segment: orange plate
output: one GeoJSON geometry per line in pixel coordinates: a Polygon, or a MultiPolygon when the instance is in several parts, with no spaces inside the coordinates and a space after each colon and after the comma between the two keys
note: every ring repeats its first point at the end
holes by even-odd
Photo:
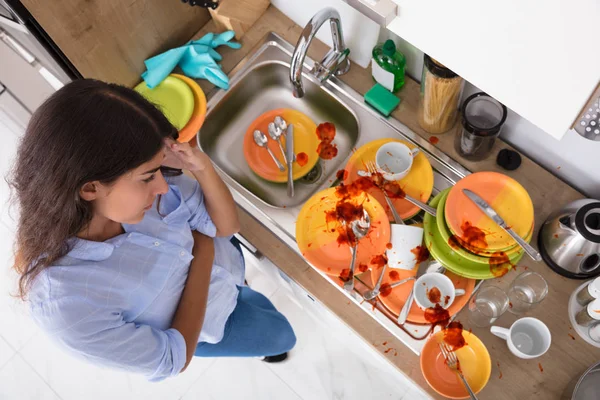
{"type": "MultiPolygon", "coordinates": [[[[411,170],[408,175],[398,182],[405,193],[426,203],[431,195],[433,187],[433,171],[430,162],[421,151],[415,158],[411,170]]],[[[348,184],[359,178],[358,170],[366,170],[365,163],[368,161],[375,161],[375,156],[377,151],[383,144],[394,141],[402,143],[412,149],[416,147],[408,142],[397,139],[387,138],[373,141],[368,143],[356,150],[349,160],[345,168],[348,173],[346,178],[343,184],[348,184]]],[[[418,213],[421,209],[404,199],[395,199],[391,198],[392,202],[401,218],[406,219],[410,218],[418,213]]],[[[389,220],[393,222],[393,217],[383,194],[380,189],[374,187],[367,191],[373,196],[385,207],[389,220]]]]}
{"type": "MultiPolygon", "coordinates": [[[[464,289],[466,293],[462,296],[458,296],[448,309],[450,316],[452,316],[461,310],[463,306],[467,303],[475,287],[475,280],[462,277],[455,274],[447,270],[445,273],[452,281],[457,289],[464,289]]],[[[392,291],[388,296],[384,297],[380,295],[379,299],[389,310],[398,315],[404,304],[414,284],[414,279],[392,289],[392,291]]],[[[387,268],[385,275],[382,281],[382,285],[386,283],[390,284],[396,281],[416,275],[418,266],[410,270],[404,270],[387,268]],[[397,279],[391,279],[390,274],[395,275],[394,272],[398,273],[397,279]]],[[[424,324],[428,323],[424,317],[424,311],[414,301],[407,318],[409,322],[424,324]]],[[[371,272],[371,277],[374,283],[379,277],[380,269],[373,268],[371,272]]]]}
{"type": "Polygon", "coordinates": [[[171,76],[175,77],[185,82],[192,90],[194,98],[194,109],[191,118],[183,128],[179,132],[178,142],[188,142],[194,138],[204,122],[206,114],[206,98],[204,93],[198,84],[192,79],[186,76],[178,74],[171,74],[171,76]]]}
{"type": "MultiPolygon", "coordinates": [[[[425,344],[421,352],[420,364],[423,375],[427,382],[436,392],[445,397],[453,399],[465,399],[470,398],[459,376],[446,365],[445,360],[438,345],[443,339],[443,330],[433,335],[425,344]]],[[[466,345],[455,352],[460,364],[461,370],[474,393],[480,392],[488,382],[491,372],[491,361],[489,353],[484,345],[478,337],[466,330],[462,332],[466,345]]]]}
{"type": "MultiPolygon", "coordinates": [[[[337,228],[342,225],[337,222],[326,223],[326,215],[328,211],[334,210],[339,199],[336,193],[336,188],[329,188],[313,195],[305,204],[301,210],[296,223],[296,238],[300,251],[307,260],[317,268],[330,275],[339,276],[343,269],[348,269],[351,261],[350,247],[346,244],[339,245],[336,241],[338,237],[337,228]]],[[[371,220],[371,226],[367,236],[360,240],[357,247],[356,274],[360,273],[358,266],[364,264],[370,267],[370,262],[373,257],[385,253],[387,244],[390,240],[390,225],[384,210],[380,203],[363,191],[350,201],[362,205],[369,215],[371,220]]]]}
{"type": "MultiPolygon", "coordinates": [[[[297,162],[293,163],[293,179],[297,180],[304,176],[315,166],[319,159],[317,151],[319,141],[316,132],[316,124],[307,116],[299,111],[281,108],[269,111],[256,118],[249,126],[244,139],[244,156],[252,171],[265,180],[281,183],[287,182],[287,170],[280,172],[266,149],[259,146],[254,142],[253,133],[257,129],[263,132],[268,138],[268,146],[283,165],[283,158],[278,143],[269,137],[268,130],[268,124],[274,121],[275,116],[281,116],[288,124],[294,124],[294,151],[297,155],[302,152],[309,156],[306,165],[300,166],[297,162]]],[[[282,143],[286,142],[282,135],[282,143]]]]}
{"type": "Polygon", "coordinates": [[[515,180],[505,175],[494,172],[477,172],[462,179],[451,189],[446,201],[445,210],[445,216],[448,227],[452,232],[464,240],[465,235],[461,225],[467,221],[484,232],[488,248],[480,248],[489,252],[502,251],[512,248],[517,243],[508,234],[481,211],[461,190],[466,188],[476,193],[486,201],[520,237],[526,237],[530,230],[534,219],[534,211],[532,201],[526,190],[515,180]]]}

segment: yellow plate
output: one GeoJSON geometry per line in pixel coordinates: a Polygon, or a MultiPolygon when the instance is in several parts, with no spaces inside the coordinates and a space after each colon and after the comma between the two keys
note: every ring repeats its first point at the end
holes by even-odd
{"type": "MultiPolygon", "coordinates": [[[[287,182],[287,169],[282,172],[278,169],[266,149],[259,146],[254,142],[253,132],[258,129],[268,137],[268,147],[283,165],[283,158],[279,144],[268,136],[268,124],[274,121],[275,116],[281,116],[288,124],[293,124],[294,140],[294,151],[297,156],[297,160],[293,165],[293,180],[299,179],[311,171],[318,161],[319,157],[317,150],[319,142],[316,132],[317,125],[307,116],[299,111],[288,109],[275,109],[262,114],[249,125],[244,140],[243,149],[245,158],[252,171],[265,180],[280,183],[287,182]]],[[[281,137],[285,149],[285,137],[281,137]]]]}
{"type": "MultiPolygon", "coordinates": [[[[307,201],[301,210],[296,223],[296,239],[300,250],[304,257],[317,268],[330,275],[341,276],[343,269],[348,269],[351,261],[350,246],[346,243],[338,244],[339,230],[342,226],[339,221],[327,222],[326,213],[334,210],[340,198],[338,194],[338,188],[329,188],[314,195],[307,201]]],[[[385,254],[387,245],[390,240],[390,225],[384,210],[380,203],[365,192],[361,192],[348,201],[355,205],[362,204],[372,220],[368,234],[358,242],[355,275],[371,267],[371,262],[374,256],[385,254]]]]}
{"type": "MultiPolygon", "coordinates": [[[[433,187],[433,171],[430,162],[421,151],[415,158],[409,174],[399,181],[397,181],[401,189],[407,194],[426,203],[431,195],[433,187]]],[[[383,144],[394,141],[402,143],[412,149],[417,147],[410,143],[399,139],[386,138],[373,141],[366,144],[358,149],[350,158],[345,168],[347,172],[344,184],[349,184],[359,178],[358,170],[366,170],[365,163],[368,161],[375,161],[375,156],[377,151],[383,144]]],[[[421,209],[404,199],[396,198],[391,198],[392,202],[401,218],[407,219],[418,213],[421,209]]],[[[390,221],[393,221],[393,217],[383,194],[380,189],[374,187],[368,189],[368,193],[377,199],[384,207],[390,221]]]]}
{"type": "MultiPolygon", "coordinates": [[[[440,331],[433,335],[424,346],[421,353],[420,364],[423,375],[428,383],[436,392],[445,397],[453,399],[468,399],[469,395],[458,375],[447,366],[439,346],[443,339],[444,332],[440,331]]],[[[476,335],[464,330],[462,334],[466,342],[465,346],[455,351],[457,357],[459,361],[462,372],[474,393],[480,392],[488,382],[491,372],[491,359],[486,347],[476,335]]]]}

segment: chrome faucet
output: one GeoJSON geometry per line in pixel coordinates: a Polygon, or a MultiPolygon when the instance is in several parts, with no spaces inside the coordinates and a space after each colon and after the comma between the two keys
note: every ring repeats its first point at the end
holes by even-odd
{"type": "Polygon", "coordinates": [[[302,81],[302,67],[309,47],[314,36],[326,21],[330,21],[331,30],[333,41],[333,47],[325,56],[321,62],[315,62],[313,68],[310,72],[321,82],[326,81],[333,73],[337,76],[341,75],[347,72],[350,67],[350,63],[348,59],[349,49],[345,47],[343,36],[340,16],[337,10],[333,8],[325,8],[314,15],[304,28],[297,43],[292,57],[290,69],[290,79],[295,97],[300,98],[304,96],[304,91],[302,81]]]}

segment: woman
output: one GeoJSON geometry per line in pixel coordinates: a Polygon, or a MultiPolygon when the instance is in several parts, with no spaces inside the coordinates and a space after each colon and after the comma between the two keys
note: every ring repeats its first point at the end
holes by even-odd
{"type": "Polygon", "coordinates": [[[60,89],[34,113],[19,149],[12,179],[20,207],[15,268],[20,274],[19,288],[21,296],[30,302],[32,315],[38,325],[64,347],[93,363],[144,374],[154,381],[179,374],[189,365],[194,355],[202,357],[237,356],[266,356],[265,361],[281,361],[296,342],[292,327],[267,298],[243,285],[244,266],[239,244],[233,244],[229,238],[240,228],[231,194],[204,153],[185,144],[176,144],[177,131],[159,110],[137,93],[127,88],[94,80],[77,80],[60,89]],[[181,169],[187,169],[196,180],[181,174],[181,169]]]}

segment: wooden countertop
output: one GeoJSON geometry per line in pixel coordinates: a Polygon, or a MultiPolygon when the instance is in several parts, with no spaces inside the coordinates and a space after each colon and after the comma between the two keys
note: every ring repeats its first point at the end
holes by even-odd
{"type": "MultiPolygon", "coordinates": [[[[504,342],[484,329],[473,327],[472,331],[487,345],[492,361],[492,373],[488,384],[479,395],[480,399],[510,400],[517,399],[558,399],[573,378],[577,378],[589,366],[600,359],[600,350],[584,342],[570,326],[567,310],[568,297],[581,282],[564,278],[550,270],[544,263],[537,263],[525,257],[517,267],[517,272],[512,271],[504,277],[488,282],[504,288],[521,272],[527,269],[541,273],[549,283],[549,294],[542,304],[527,315],[538,318],[548,325],[552,333],[551,349],[541,358],[525,361],[512,355],[504,342]]],[[[435,398],[441,398],[428,385],[421,374],[418,357],[355,304],[349,300],[311,267],[295,252],[289,248],[259,222],[240,208],[241,234],[282,270],[339,317],[352,329],[401,371],[435,398]],[[398,352],[385,352],[390,346],[398,352]]],[[[523,164],[515,172],[504,171],[495,164],[495,155],[481,162],[469,162],[458,156],[453,147],[454,131],[438,136],[437,147],[471,171],[497,171],[513,177],[527,189],[535,206],[535,238],[541,225],[550,213],[571,201],[584,196],[522,154],[523,164]]],[[[269,31],[274,31],[291,43],[295,44],[302,29],[272,5],[241,40],[242,49],[232,50],[224,46],[218,49],[223,56],[222,67],[228,73],[269,31]]],[[[419,84],[407,77],[405,86],[399,93],[402,103],[391,115],[427,140],[430,136],[419,127],[417,120],[419,84]]],[[[369,71],[353,64],[349,72],[340,78],[362,95],[374,85],[369,71]]],[[[309,50],[310,57],[319,61],[329,48],[315,39],[309,50]]],[[[507,328],[517,318],[506,312],[496,323],[507,328]]],[[[215,24],[211,21],[193,37],[198,38],[208,32],[216,32],[215,24]]],[[[214,87],[206,81],[198,81],[208,95],[214,87]]],[[[492,154],[503,148],[512,148],[507,144],[498,140],[492,154]]],[[[466,328],[470,328],[465,310],[458,315],[466,328]]]]}

